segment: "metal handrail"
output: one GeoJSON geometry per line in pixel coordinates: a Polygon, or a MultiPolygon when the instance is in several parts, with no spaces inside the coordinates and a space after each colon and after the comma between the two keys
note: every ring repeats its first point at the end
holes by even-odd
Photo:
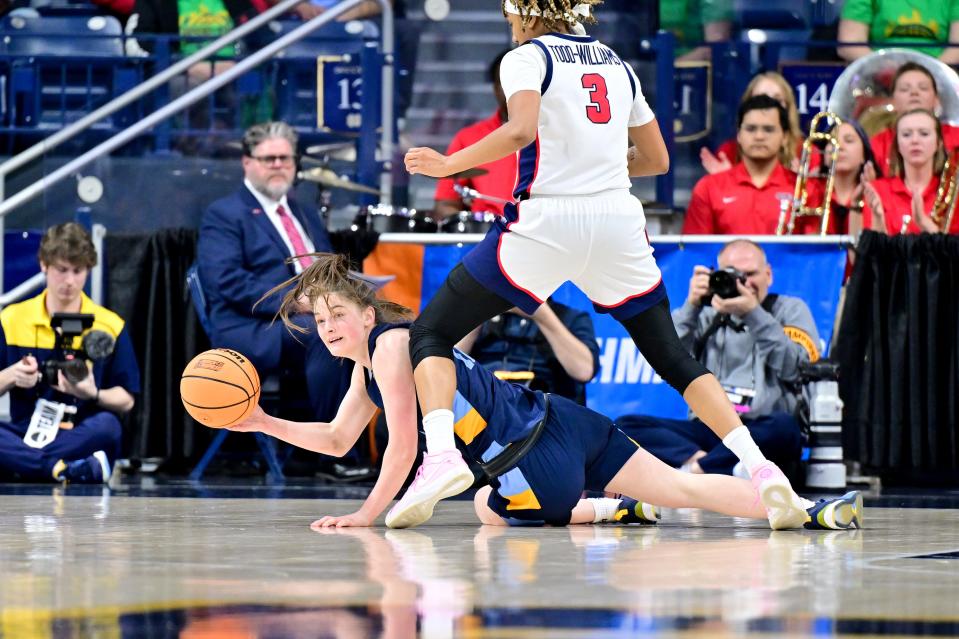
{"type": "MultiPolygon", "coordinates": [[[[9,199],[0,201],[0,238],[2,234],[4,216],[22,204],[37,196],[53,185],[102,156],[125,144],[156,124],[182,111],[281,51],[366,0],[345,0],[241,60],[225,71],[212,77],[183,95],[20,191],[9,199]]],[[[394,40],[393,10],[389,0],[376,0],[382,11],[382,92],[380,142],[379,156],[388,160],[392,155],[393,78],[394,40]]],[[[178,68],[190,61],[199,61],[205,51],[208,57],[233,40],[224,36],[171,68],[178,68]]],[[[389,170],[381,176],[381,191],[388,200],[391,184],[389,170]]],[[[110,104],[121,101],[119,108],[140,95],[129,97],[134,89],[93,113],[100,113],[110,104]]],[[[286,0],[273,9],[289,8],[304,0],[286,0]]],[[[2,242],[0,242],[0,290],[2,290],[2,242]]],[[[0,199],[2,195],[4,173],[0,172],[0,199]]],[[[259,17],[278,15],[271,10],[259,17]]],[[[13,158],[0,167],[6,167],[18,158],[13,158]]],[[[41,145],[36,145],[19,156],[27,153],[41,145]]],[[[84,119],[89,127],[91,115],[84,119]]],[[[234,31],[250,26],[252,21],[234,31]]],[[[70,135],[75,135],[78,131],[73,129],[70,135]]]]}
{"type": "Polygon", "coordinates": [[[0,295],[0,309],[1,309],[17,301],[36,290],[44,286],[46,281],[45,277],[45,273],[41,272],[34,275],[23,282],[13,289],[0,295]]]}
{"type": "MultiPolygon", "coordinates": [[[[152,126],[190,106],[249,70],[257,66],[291,44],[298,41],[353,7],[360,4],[365,0],[345,0],[240,61],[224,72],[216,75],[133,125],[32,184],[0,204],[0,218],[82,167],[128,142],[152,126]]],[[[393,128],[391,123],[393,102],[393,79],[392,70],[394,39],[392,7],[388,0],[376,0],[383,11],[383,53],[384,58],[382,91],[383,97],[380,153],[383,158],[391,158],[393,128]]],[[[387,190],[388,178],[384,178],[383,190],[387,190]]]]}
{"type": "Polygon", "coordinates": [[[215,55],[223,46],[231,44],[277,17],[287,12],[305,0],[284,0],[282,2],[220,37],[211,43],[95,110],[73,123],[0,164],[0,199],[3,195],[3,180],[8,174],[50,151],[62,143],[82,132],[101,119],[112,114],[166,83],[172,78],[181,74],[195,64],[215,55]]]}

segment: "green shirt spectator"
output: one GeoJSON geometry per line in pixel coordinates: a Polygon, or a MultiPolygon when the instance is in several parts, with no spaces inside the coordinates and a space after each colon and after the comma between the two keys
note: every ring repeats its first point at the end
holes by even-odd
{"type": "Polygon", "coordinates": [[[704,60],[710,58],[711,49],[703,43],[726,41],[730,38],[733,15],[731,0],[659,0],[660,28],[672,32],[677,37],[678,45],[676,50],[677,60],[704,60]]]}
{"type": "MultiPolygon", "coordinates": [[[[179,34],[183,37],[198,37],[214,39],[234,29],[234,22],[222,0],[177,0],[179,34]]],[[[183,55],[189,55],[203,47],[207,43],[200,41],[181,42],[180,50],[183,55]]],[[[228,45],[218,51],[216,55],[226,57],[234,57],[236,53],[235,45],[228,45]]]]}
{"type": "MultiPolygon", "coordinates": [[[[838,35],[839,43],[862,43],[867,41],[876,45],[892,45],[908,43],[927,43],[934,46],[922,47],[917,50],[937,58],[948,64],[959,64],[959,48],[953,47],[942,48],[942,44],[959,41],[959,0],[847,0],[842,11],[838,35]]],[[[870,46],[859,45],[847,46],[839,45],[838,54],[844,59],[851,61],[872,53],[870,46]]]]}

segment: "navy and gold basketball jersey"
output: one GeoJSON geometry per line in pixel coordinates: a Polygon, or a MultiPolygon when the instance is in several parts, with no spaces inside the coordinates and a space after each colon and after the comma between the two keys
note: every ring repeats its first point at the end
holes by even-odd
{"type": "MultiPolygon", "coordinates": [[[[455,434],[466,446],[471,456],[478,461],[487,462],[501,452],[506,445],[525,438],[531,430],[545,416],[545,399],[542,394],[498,379],[466,354],[453,350],[456,373],[456,391],[453,408],[455,434]]],[[[377,338],[388,330],[408,328],[408,323],[378,324],[371,332],[369,338],[369,353],[372,360],[377,338]]],[[[382,396],[371,371],[364,370],[367,392],[374,404],[383,409],[382,396]]]]}
{"type": "MultiPolygon", "coordinates": [[[[487,504],[510,525],[565,525],[583,490],[603,490],[636,450],[637,445],[616,428],[609,419],[565,398],[552,395],[547,416],[546,395],[499,379],[467,355],[455,350],[456,390],[453,409],[456,436],[465,444],[467,455],[477,461],[488,462],[501,452],[507,445],[525,438],[539,421],[547,419],[541,436],[527,454],[506,472],[490,479],[491,492],[487,504]]],[[[377,325],[369,335],[369,352],[372,358],[378,336],[391,329],[407,329],[409,323],[377,325]]],[[[381,393],[370,371],[364,370],[367,392],[376,406],[383,407],[381,393]]]]}

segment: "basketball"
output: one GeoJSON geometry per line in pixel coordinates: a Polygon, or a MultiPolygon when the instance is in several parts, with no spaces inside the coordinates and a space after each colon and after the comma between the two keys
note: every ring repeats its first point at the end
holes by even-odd
{"type": "Polygon", "coordinates": [[[250,361],[242,354],[229,349],[218,348],[206,351],[196,356],[186,366],[181,377],[180,386],[181,399],[188,413],[201,424],[213,428],[224,428],[240,422],[248,417],[258,402],[260,394],[260,385],[258,373],[250,361]]]}

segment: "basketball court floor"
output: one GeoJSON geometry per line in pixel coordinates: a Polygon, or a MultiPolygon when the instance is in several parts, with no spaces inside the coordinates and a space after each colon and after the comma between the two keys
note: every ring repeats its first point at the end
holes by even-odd
{"type": "Polygon", "coordinates": [[[153,637],[217,638],[288,637],[653,637],[959,636],[959,492],[872,496],[866,500],[866,530],[770,532],[764,524],[691,511],[666,511],[659,526],[593,526],[511,529],[478,526],[469,501],[443,501],[432,521],[414,530],[348,529],[321,535],[308,527],[320,515],[353,512],[367,492],[364,488],[329,489],[302,482],[274,488],[254,481],[220,483],[158,482],[148,478],[127,479],[113,487],[0,485],[0,638],[153,637]]]}

